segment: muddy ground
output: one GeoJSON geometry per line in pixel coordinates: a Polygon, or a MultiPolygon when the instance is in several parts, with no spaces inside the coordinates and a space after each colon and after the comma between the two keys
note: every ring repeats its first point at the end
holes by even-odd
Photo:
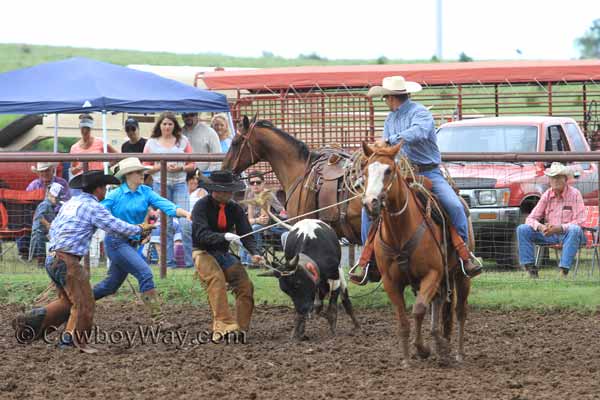
{"type": "MultiPolygon", "coordinates": [[[[400,353],[393,314],[390,310],[357,310],[364,331],[354,334],[348,319],[340,312],[338,335],[334,338],[329,335],[325,320],[312,320],[307,326],[311,341],[296,343],[288,340],[293,321],[292,310],[282,307],[259,306],[256,311],[252,331],[247,344],[186,344],[181,347],[167,339],[155,344],[136,343],[131,347],[116,334],[114,344],[98,345],[104,351],[95,355],[82,354],[73,349],[59,350],[54,345],[38,342],[32,345],[17,345],[9,321],[19,309],[13,305],[0,305],[0,399],[46,398],[51,399],[129,398],[192,399],[407,399],[595,399],[600,398],[600,316],[566,312],[542,314],[531,312],[476,311],[471,313],[468,326],[467,357],[464,363],[445,368],[438,367],[434,356],[426,361],[414,359],[409,370],[399,368],[400,353]]],[[[106,301],[99,303],[96,321],[101,330],[134,333],[139,325],[147,324],[142,308],[136,305],[106,301]]],[[[182,331],[196,332],[208,329],[210,323],[208,309],[189,306],[168,306],[172,320],[182,323],[182,331]]]]}

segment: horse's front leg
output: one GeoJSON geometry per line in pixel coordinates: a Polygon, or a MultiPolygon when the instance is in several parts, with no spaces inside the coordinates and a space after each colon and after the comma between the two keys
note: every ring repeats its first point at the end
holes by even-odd
{"type": "MultiPolygon", "coordinates": [[[[424,344],[422,332],[422,326],[424,319],[425,313],[421,314],[414,313],[415,323],[415,339],[413,344],[417,352],[417,356],[422,359],[425,359],[429,357],[431,353],[429,347],[424,344]]],[[[433,308],[432,311],[433,314],[433,308]]]]}
{"type": "MultiPolygon", "coordinates": [[[[441,280],[441,273],[433,269],[421,280],[420,288],[413,309],[413,313],[415,320],[416,338],[421,338],[421,341],[414,341],[418,351],[420,345],[423,350],[429,350],[422,344],[422,323],[428,307],[437,293],[441,280]]],[[[448,347],[447,342],[440,334],[439,316],[440,310],[440,302],[436,302],[432,306],[432,322],[431,333],[436,345],[436,350],[441,364],[446,364],[448,356],[448,347]]]]}
{"type": "Polygon", "coordinates": [[[456,280],[456,294],[457,298],[456,309],[456,317],[458,321],[458,347],[456,359],[461,363],[464,359],[464,331],[467,315],[467,302],[470,291],[470,279],[466,278],[462,273],[458,273],[456,280]]]}
{"type": "Polygon", "coordinates": [[[398,319],[400,338],[403,355],[402,368],[409,368],[409,358],[410,360],[409,345],[410,322],[406,314],[404,296],[403,298],[404,287],[395,282],[387,275],[383,275],[382,280],[383,286],[390,300],[396,309],[396,314],[398,319]]]}

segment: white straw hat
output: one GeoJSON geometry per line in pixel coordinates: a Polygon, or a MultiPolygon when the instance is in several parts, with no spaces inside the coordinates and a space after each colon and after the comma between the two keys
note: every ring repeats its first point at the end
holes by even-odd
{"type": "Polygon", "coordinates": [[[36,172],[34,173],[41,172],[47,170],[52,167],[55,167],[57,164],[53,162],[37,162],[36,166],[32,166],[31,168],[32,172],[36,172]]]}
{"type": "Polygon", "coordinates": [[[398,95],[418,92],[418,91],[422,90],[422,86],[418,82],[407,81],[401,76],[392,76],[390,77],[385,77],[382,82],[382,86],[374,86],[369,89],[367,96],[371,97],[391,95],[398,95]]]}
{"type": "Polygon", "coordinates": [[[548,170],[545,171],[545,175],[551,177],[562,175],[567,176],[565,177],[573,176],[573,171],[569,167],[564,165],[559,162],[553,162],[548,170]]]}
{"type": "Polygon", "coordinates": [[[142,171],[146,171],[151,169],[152,167],[144,166],[137,157],[131,157],[121,160],[116,166],[112,167],[112,171],[114,176],[119,179],[129,173],[142,170],[142,171]]]}

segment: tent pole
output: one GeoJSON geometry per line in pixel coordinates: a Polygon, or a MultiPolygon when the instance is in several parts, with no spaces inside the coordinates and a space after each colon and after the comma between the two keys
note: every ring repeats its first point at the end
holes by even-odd
{"type": "MultiPolygon", "coordinates": [[[[104,109],[102,112],[102,123],[103,143],[103,153],[107,154],[108,150],[108,146],[107,148],[108,142],[108,138],[106,124],[106,112],[104,109]]],[[[104,173],[108,175],[108,162],[104,161],[104,173]]]]}
{"type": "Polygon", "coordinates": [[[58,152],[58,113],[55,113],[55,118],[54,137],[53,152],[56,153],[58,152]]]}
{"type": "Polygon", "coordinates": [[[234,126],[232,117],[231,112],[227,112],[228,119],[230,132],[231,132],[234,137],[236,133],[234,126]]]}

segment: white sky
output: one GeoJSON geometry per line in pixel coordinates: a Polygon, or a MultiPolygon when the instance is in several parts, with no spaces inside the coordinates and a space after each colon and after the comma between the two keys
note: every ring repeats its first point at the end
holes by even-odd
{"type": "MultiPolygon", "coordinates": [[[[3,17],[0,26],[0,42],[164,51],[183,53],[217,52],[237,56],[260,56],[263,50],[288,58],[314,52],[329,58],[376,58],[383,55],[389,58],[408,59],[428,59],[436,52],[435,0],[394,1],[368,0],[357,1],[321,0],[233,0],[189,1],[177,0],[155,1],[103,0],[96,2],[57,0],[46,1],[2,0],[3,17]]],[[[600,0],[443,0],[443,55],[445,59],[456,59],[462,51],[475,59],[566,59],[579,57],[573,41],[588,29],[595,18],[600,18],[600,0]],[[520,48],[522,57],[515,52],[520,48]]]]}

